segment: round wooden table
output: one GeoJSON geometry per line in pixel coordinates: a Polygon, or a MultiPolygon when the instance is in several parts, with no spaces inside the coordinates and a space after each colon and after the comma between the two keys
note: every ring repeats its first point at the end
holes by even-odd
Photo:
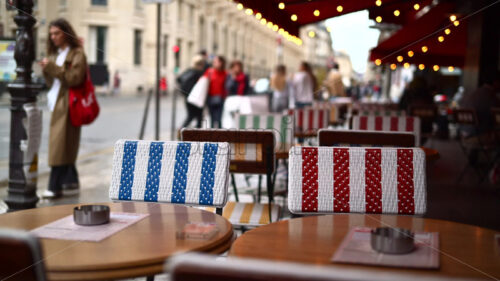
{"type": "Polygon", "coordinates": [[[495,232],[492,230],[448,221],[418,218],[407,216],[350,214],[338,214],[322,216],[311,216],[282,221],[257,228],[246,232],[233,243],[229,255],[233,256],[324,265],[334,267],[350,268],[354,270],[373,270],[392,271],[410,275],[416,275],[415,277],[431,275],[442,277],[455,276],[485,279],[500,278],[500,250],[495,243],[495,232]],[[333,263],[330,260],[350,229],[356,226],[376,227],[385,226],[395,226],[410,229],[414,231],[439,232],[440,254],[440,269],[436,270],[414,269],[352,265],[333,263]]]}
{"type": "MultiPolygon", "coordinates": [[[[120,203],[102,203],[110,206],[112,212],[149,213],[148,217],[130,226],[99,242],[90,242],[48,239],[41,239],[47,273],[50,280],[97,280],[127,278],[152,275],[163,272],[164,260],[173,254],[181,252],[196,251],[211,253],[222,253],[228,249],[233,240],[233,234],[232,225],[221,216],[205,211],[180,205],[132,202],[122,202],[120,203]],[[209,222],[217,224],[219,231],[211,240],[191,239],[181,240],[176,238],[176,233],[188,222],[209,222]]],[[[82,204],[63,205],[25,210],[0,215],[0,225],[4,227],[27,230],[31,230],[72,214],[74,207],[82,204]]]]}

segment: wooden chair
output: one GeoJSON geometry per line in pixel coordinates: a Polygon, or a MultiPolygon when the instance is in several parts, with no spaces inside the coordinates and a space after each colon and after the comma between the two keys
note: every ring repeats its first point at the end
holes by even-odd
{"type": "Polygon", "coordinates": [[[113,166],[111,184],[109,191],[110,199],[120,201],[139,201],[180,204],[192,206],[208,206],[217,208],[217,213],[222,215],[222,209],[226,204],[229,179],[229,163],[230,147],[228,143],[193,142],[170,142],[119,140],[114,146],[113,166]]]}
{"type": "Polygon", "coordinates": [[[43,281],[47,280],[42,250],[39,239],[27,232],[11,229],[0,229],[0,280],[19,281],[43,281]]]}
{"type": "MultiPolygon", "coordinates": [[[[275,157],[274,150],[275,144],[273,131],[269,130],[235,130],[213,129],[192,129],[184,128],[181,132],[182,140],[189,141],[229,142],[231,147],[231,158],[229,169],[231,173],[236,173],[266,175],[267,187],[267,193],[269,200],[269,204],[260,204],[260,187],[258,191],[257,203],[249,203],[229,202],[223,214],[233,225],[242,226],[256,226],[270,223],[273,217],[278,218],[279,214],[279,207],[273,204],[273,190],[272,175],[275,169],[275,157]]],[[[237,198],[237,189],[234,177],[232,177],[232,182],[237,198]]]]}
{"type": "Polygon", "coordinates": [[[415,136],[411,133],[370,131],[341,130],[323,129],[318,132],[318,140],[319,146],[360,146],[367,147],[365,146],[388,147],[415,147],[415,136]]]}
{"type": "Polygon", "coordinates": [[[426,213],[426,185],[425,152],[419,148],[372,148],[350,147],[294,147],[290,152],[289,164],[290,170],[288,206],[290,211],[295,214],[330,213],[381,213],[413,215],[426,213]]]}
{"type": "MultiPolygon", "coordinates": [[[[165,271],[171,273],[171,281],[192,281],[196,280],[211,281],[261,281],[265,280],[282,281],[410,281],[415,280],[416,275],[402,273],[386,272],[379,270],[375,271],[369,268],[363,269],[352,270],[352,268],[346,268],[312,265],[288,262],[279,262],[268,260],[261,260],[244,258],[232,257],[228,259],[220,260],[213,256],[194,253],[187,253],[174,256],[168,259],[165,265],[165,271]]],[[[434,278],[431,280],[449,280],[449,278],[434,278]]]]}
{"type": "Polygon", "coordinates": [[[352,120],[351,129],[358,130],[381,131],[404,132],[412,132],[415,136],[415,146],[420,146],[420,120],[418,117],[400,116],[402,117],[390,116],[376,116],[372,115],[368,116],[353,116],[352,120]]]}

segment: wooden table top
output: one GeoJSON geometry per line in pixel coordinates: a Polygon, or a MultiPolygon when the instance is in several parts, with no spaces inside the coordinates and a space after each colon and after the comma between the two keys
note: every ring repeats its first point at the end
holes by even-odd
{"type": "MultiPolygon", "coordinates": [[[[148,217],[99,242],[90,242],[48,239],[41,239],[47,272],[50,280],[95,280],[125,278],[157,274],[163,272],[163,264],[166,258],[177,252],[197,251],[212,253],[222,253],[228,249],[233,239],[232,225],[221,216],[205,211],[180,205],[136,202],[121,202],[119,203],[102,203],[110,206],[112,212],[149,213],[148,217]],[[216,223],[219,229],[218,234],[210,240],[196,239],[178,240],[175,233],[183,227],[188,222],[209,222],[216,223]]],[[[0,215],[0,226],[25,230],[31,230],[72,214],[74,207],[82,204],[63,205],[25,210],[0,215]]]]}
{"type": "Polygon", "coordinates": [[[418,218],[409,216],[349,214],[335,214],[337,215],[311,216],[281,221],[257,228],[246,232],[233,243],[229,255],[234,256],[314,264],[335,267],[350,268],[357,270],[391,271],[422,276],[432,275],[436,277],[469,277],[484,279],[500,278],[500,250],[494,241],[495,231],[483,228],[448,221],[418,218]],[[373,228],[383,226],[395,226],[410,229],[414,231],[439,232],[440,254],[440,270],[408,269],[331,263],[330,259],[340,245],[348,231],[355,226],[365,226],[373,228]]]}

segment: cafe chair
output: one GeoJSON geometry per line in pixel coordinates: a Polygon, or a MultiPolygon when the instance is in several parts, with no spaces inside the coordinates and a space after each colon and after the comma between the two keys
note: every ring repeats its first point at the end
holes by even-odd
{"type": "Polygon", "coordinates": [[[10,229],[0,228],[0,280],[17,281],[43,281],[47,280],[42,250],[38,238],[24,231],[10,229]]]}
{"type": "Polygon", "coordinates": [[[332,103],[329,101],[314,101],[312,107],[315,108],[329,111],[328,120],[328,124],[333,126],[340,125],[342,124],[341,117],[342,110],[344,105],[342,104],[338,104],[332,103]]]}
{"type": "MultiPolygon", "coordinates": [[[[211,281],[261,281],[265,280],[282,281],[414,281],[417,275],[403,273],[385,272],[381,270],[373,270],[369,268],[363,269],[342,268],[339,266],[322,266],[288,262],[281,262],[266,260],[232,257],[225,259],[221,259],[210,255],[194,253],[187,253],[173,256],[166,261],[165,266],[165,271],[170,273],[171,281],[192,281],[196,280],[211,281]]],[[[450,280],[450,278],[428,277],[419,276],[419,278],[429,281],[450,280]]]]}
{"type": "Polygon", "coordinates": [[[355,109],[354,111],[353,109],[353,115],[368,116],[393,116],[397,117],[406,116],[406,112],[401,110],[380,109],[375,109],[371,110],[367,109],[363,110],[359,110],[355,109]]]}
{"type": "MultiPolygon", "coordinates": [[[[223,216],[236,226],[258,226],[267,224],[279,218],[280,207],[273,203],[274,193],[273,195],[274,187],[272,180],[272,175],[275,169],[275,154],[274,150],[275,144],[273,131],[269,130],[237,130],[215,129],[195,129],[185,128],[181,130],[182,141],[230,142],[231,151],[229,170],[232,173],[266,175],[267,186],[268,204],[260,204],[260,188],[258,192],[257,202],[251,203],[228,202],[223,212],[223,216]]],[[[237,189],[235,180],[232,185],[237,189]]]]}
{"type": "Polygon", "coordinates": [[[416,117],[406,116],[376,116],[372,115],[366,116],[355,115],[352,119],[351,129],[355,130],[382,131],[405,132],[409,132],[415,134],[415,145],[420,147],[420,118],[416,117]]]}
{"type": "Polygon", "coordinates": [[[388,148],[336,147],[295,147],[290,150],[289,159],[289,187],[288,208],[292,214],[333,213],[375,213],[409,215],[423,215],[426,210],[426,183],[425,152],[419,148],[388,148]]]}
{"type": "Polygon", "coordinates": [[[328,128],[330,115],[330,109],[325,109],[310,107],[304,107],[306,108],[294,109],[290,109],[286,111],[290,114],[294,116],[295,125],[294,132],[300,143],[303,143],[304,138],[313,138],[317,137],[318,130],[324,128],[328,128]]]}
{"type": "Polygon", "coordinates": [[[113,166],[111,183],[109,194],[111,200],[122,201],[137,201],[181,204],[191,206],[208,206],[217,208],[217,213],[222,215],[222,209],[227,203],[227,191],[229,179],[229,163],[230,147],[228,143],[192,142],[177,142],[118,140],[114,147],[113,166]]]}
{"type": "Polygon", "coordinates": [[[371,146],[376,147],[415,147],[415,137],[414,133],[398,132],[370,131],[352,130],[321,129],[318,134],[318,140],[319,146],[347,146],[352,147],[356,146],[367,147],[371,146]]]}

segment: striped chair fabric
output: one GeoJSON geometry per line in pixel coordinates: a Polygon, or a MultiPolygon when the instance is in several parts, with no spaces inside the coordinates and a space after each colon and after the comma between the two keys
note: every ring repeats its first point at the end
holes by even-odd
{"type": "MultiPolygon", "coordinates": [[[[258,226],[268,224],[270,223],[269,214],[269,204],[245,203],[229,201],[226,205],[223,211],[223,217],[230,221],[233,225],[240,226],[258,226]]],[[[272,221],[276,221],[279,217],[280,208],[277,204],[272,204],[271,215],[272,217],[272,221]]],[[[215,212],[215,208],[208,207],[204,207],[204,209],[211,212],[215,212]]]]}
{"type": "Polygon", "coordinates": [[[235,118],[238,129],[269,129],[273,130],[275,137],[275,141],[278,147],[282,147],[282,144],[287,144],[292,145],[294,142],[294,120],[293,115],[285,114],[237,114],[235,118]]]}
{"type": "Polygon", "coordinates": [[[289,161],[289,194],[288,203],[291,213],[385,213],[413,215],[426,213],[426,205],[425,153],[419,148],[371,148],[349,147],[295,147],[290,150],[289,161]]]}
{"type": "Polygon", "coordinates": [[[377,116],[406,116],[406,112],[405,111],[395,110],[362,110],[358,112],[357,115],[366,116],[372,115],[377,116]]]}
{"type": "Polygon", "coordinates": [[[199,205],[206,206],[222,207],[226,205],[229,179],[229,163],[230,147],[228,143],[190,142],[166,142],[119,140],[115,145],[114,151],[112,177],[109,195],[112,200],[145,201],[150,202],[175,203],[195,206],[199,205]]]}
{"type": "Polygon", "coordinates": [[[328,128],[328,126],[330,111],[329,109],[321,109],[310,107],[298,109],[292,109],[288,110],[288,114],[294,115],[295,125],[295,134],[307,134],[316,135],[318,130],[324,128],[328,128]]]}
{"type": "Polygon", "coordinates": [[[420,147],[420,118],[416,117],[403,116],[399,117],[391,116],[361,116],[353,116],[352,123],[352,129],[357,130],[383,131],[406,132],[411,132],[415,134],[415,145],[420,147]]]}
{"type": "Polygon", "coordinates": [[[335,104],[331,103],[328,101],[323,101],[321,102],[314,102],[313,104],[313,108],[321,109],[326,110],[324,109],[329,110],[329,116],[328,120],[329,124],[337,124],[340,120],[340,112],[339,110],[342,105],[340,104],[335,104]]]}

